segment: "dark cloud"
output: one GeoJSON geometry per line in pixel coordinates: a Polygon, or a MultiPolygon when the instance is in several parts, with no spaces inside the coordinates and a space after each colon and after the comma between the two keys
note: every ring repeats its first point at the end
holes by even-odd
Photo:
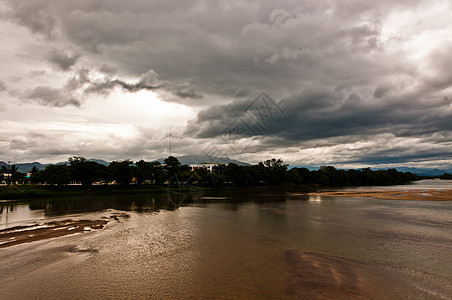
{"type": "Polygon", "coordinates": [[[142,74],[140,79],[136,83],[126,81],[119,79],[109,79],[108,77],[101,80],[90,81],[88,78],[85,82],[89,82],[89,86],[84,91],[85,94],[95,93],[107,95],[115,88],[119,87],[127,92],[134,93],[142,90],[167,91],[180,98],[202,99],[202,95],[198,94],[193,86],[169,82],[167,81],[162,81],[158,79],[158,75],[155,71],[151,70],[146,73],[142,74]]]}
{"type": "Polygon", "coordinates": [[[63,70],[66,71],[75,64],[80,56],[81,55],[75,54],[71,55],[57,50],[52,50],[49,54],[49,61],[51,62],[58,67],[63,70]]]}
{"type": "MultiPolygon", "coordinates": [[[[430,49],[422,60],[413,59],[417,32],[425,34],[442,28],[429,28],[432,24],[423,19],[423,10],[440,3],[423,0],[397,1],[384,0],[376,2],[347,0],[337,2],[301,1],[258,2],[248,1],[184,1],[112,0],[107,2],[99,0],[61,1],[39,0],[10,1],[8,8],[10,19],[27,28],[49,44],[50,54],[45,58],[63,71],[67,80],[60,88],[40,82],[37,87],[14,93],[47,106],[80,105],[93,94],[109,95],[115,89],[133,93],[143,90],[151,90],[159,93],[162,99],[196,107],[207,107],[198,113],[197,118],[189,122],[184,132],[191,139],[220,139],[233,128],[237,137],[255,138],[259,142],[252,148],[256,153],[273,149],[277,152],[283,147],[341,148],[351,143],[379,141],[382,148],[354,151],[355,162],[415,159],[426,157],[447,157],[442,147],[450,141],[450,136],[435,134],[451,132],[451,121],[452,45],[436,41],[437,49],[430,49]],[[257,106],[250,110],[254,97],[264,90],[276,100],[271,109],[257,106]],[[390,23],[387,17],[398,12],[407,12],[413,19],[406,24],[390,23]],[[426,141],[422,149],[404,139],[426,141]],[[390,144],[401,137],[405,143],[399,148],[390,144]],[[411,154],[409,148],[418,150],[418,154],[411,154]],[[391,133],[387,140],[381,136],[391,133]]],[[[345,148],[339,151],[346,161],[353,161],[345,148]]]]}
{"type": "Polygon", "coordinates": [[[15,1],[11,1],[10,4],[12,6],[13,18],[20,24],[25,26],[35,33],[42,33],[48,36],[52,34],[57,22],[57,16],[54,16],[50,13],[51,7],[50,3],[46,1],[25,1],[21,2],[15,1]]]}
{"type": "Polygon", "coordinates": [[[98,82],[92,83],[90,87],[85,90],[85,92],[90,93],[94,92],[95,93],[107,94],[116,87],[120,87],[125,91],[134,93],[143,90],[155,90],[159,88],[159,86],[154,86],[146,84],[140,81],[136,83],[130,83],[117,79],[112,80],[107,80],[102,82],[98,82]]]}
{"type": "MultiPolygon", "coordinates": [[[[398,103],[398,99],[394,99],[390,102],[376,102],[371,99],[363,99],[356,93],[345,95],[328,89],[314,88],[281,100],[278,105],[285,113],[278,117],[266,117],[267,122],[262,130],[242,130],[241,135],[245,137],[254,135],[273,136],[293,141],[303,141],[313,139],[358,135],[372,135],[386,132],[390,132],[400,136],[413,136],[447,130],[452,130],[452,125],[448,120],[452,117],[451,112],[447,112],[447,102],[428,103],[412,101],[412,105],[407,110],[406,103],[398,103]]],[[[192,120],[187,128],[187,133],[200,138],[213,138],[224,134],[225,129],[238,118],[251,127],[256,127],[253,120],[260,117],[254,113],[251,117],[244,109],[252,102],[248,101],[242,101],[222,106],[211,107],[200,112],[195,120],[192,120]]]]}
{"type": "Polygon", "coordinates": [[[77,47],[89,53],[94,53],[108,63],[137,76],[152,69],[159,73],[163,81],[186,81],[195,86],[202,93],[213,93],[231,97],[242,91],[258,92],[262,90],[273,91],[282,98],[288,92],[305,87],[314,82],[330,85],[339,84],[345,79],[356,77],[369,82],[395,68],[394,60],[377,62],[368,58],[370,51],[382,52],[379,37],[381,26],[380,16],[385,12],[405,4],[375,4],[371,6],[348,2],[332,5],[306,1],[302,3],[283,1],[277,7],[272,3],[237,2],[226,4],[219,1],[196,1],[155,3],[150,1],[131,1],[126,4],[120,1],[110,1],[108,6],[102,5],[102,1],[53,2],[44,0],[12,2],[15,19],[33,31],[44,32],[50,31],[29,22],[30,10],[40,11],[43,20],[54,19],[53,27],[77,47]]]}
{"type": "Polygon", "coordinates": [[[63,90],[49,87],[47,86],[39,86],[25,92],[23,96],[25,99],[37,101],[40,104],[46,106],[61,107],[71,105],[77,107],[81,106],[81,102],[73,97],[71,94],[63,90]]]}
{"type": "Polygon", "coordinates": [[[379,85],[375,90],[373,95],[375,99],[376,98],[381,98],[385,96],[391,91],[392,87],[388,84],[382,84],[384,85],[379,85]]]}

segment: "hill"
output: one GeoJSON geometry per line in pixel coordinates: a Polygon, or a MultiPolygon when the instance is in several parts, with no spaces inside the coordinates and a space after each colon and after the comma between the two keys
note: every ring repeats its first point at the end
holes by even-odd
{"type": "MultiPolygon", "coordinates": [[[[181,164],[184,165],[196,164],[207,163],[221,163],[225,164],[234,163],[238,165],[246,166],[250,166],[250,164],[236,160],[228,158],[229,157],[218,157],[206,155],[184,155],[186,156],[181,156],[177,157],[181,164]]],[[[157,161],[161,163],[164,163],[165,158],[161,158],[156,160],[157,161]]]]}
{"type": "MultiPolygon", "coordinates": [[[[18,167],[18,171],[24,173],[28,172],[29,171],[34,167],[36,167],[40,170],[44,170],[46,166],[50,165],[54,165],[54,164],[44,164],[37,162],[34,162],[30,163],[19,163],[13,164],[18,167]]],[[[94,161],[101,164],[108,166],[109,164],[110,163],[100,159],[87,159],[90,161],[94,161]]],[[[60,162],[55,164],[56,165],[66,164],[70,164],[69,163],[68,161],[64,162],[60,162]]],[[[0,166],[5,165],[7,165],[7,163],[3,161],[0,161],[0,166]]]]}
{"type": "MultiPolygon", "coordinates": [[[[184,156],[177,157],[182,165],[187,164],[214,163],[222,163],[226,164],[233,163],[244,166],[249,166],[249,164],[226,157],[219,157],[204,155],[188,155],[184,156]]],[[[47,165],[53,165],[70,164],[66,161],[53,164],[43,164],[39,162],[23,163],[13,164],[18,167],[18,171],[24,173],[29,172],[33,167],[37,167],[40,170],[44,170],[47,165]]],[[[93,161],[103,165],[108,166],[110,162],[100,159],[96,159],[92,158],[87,161],[93,161]]],[[[163,163],[165,158],[161,158],[155,161],[163,163]]],[[[0,161],[0,166],[8,164],[3,161],[0,161]]]]}

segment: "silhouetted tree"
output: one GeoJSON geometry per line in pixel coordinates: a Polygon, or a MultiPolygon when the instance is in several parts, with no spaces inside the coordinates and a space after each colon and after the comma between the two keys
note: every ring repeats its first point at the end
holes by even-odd
{"type": "Polygon", "coordinates": [[[43,170],[38,170],[34,172],[33,171],[29,181],[34,184],[41,184],[46,182],[45,175],[45,171],[43,170]]]}
{"type": "Polygon", "coordinates": [[[97,181],[101,181],[107,177],[107,168],[103,165],[93,161],[88,161],[83,157],[79,157],[75,156],[69,159],[71,170],[71,177],[73,181],[80,182],[84,186],[90,186],[97,181]]]}
{"type": "Polygon", "coordinates": [[[152,177],[151,178],[154,183],[158,185],[160,185],[164,183],[166,179],[166,173],[162,165],[158,162],[152,162],[151,165],[151,173],[152,177]]]}
{"type": "Polygon", "coordinates": [[[58,185],[62,185],[67,184],[70,182],[71,178],[71,170],[69,166],[63,165],[50,165],[45,168],[45,169],[43,173],[43,179],[49,184],[54,185],[54,184],[58,185]]]}
{"type": "Polygon", "coordinates": [[[442,179],[447,180],[451,180],[452,178],[452,174],[446,173],[445,173],[441,176],[439,177],[442,179]]]}
{"type": "Polygon", "coordinates": [[[130,183],[133,177],[133,170],[132,166],[133,162],[129,160],[124,160],[122,161],[115,161],[111,162],[107,169],[110,173],[113,180],[114,180],[119,184],[125,186],[131,185],[130,184],[130,183]]]}
{"type": "Polygon", "coordinates": [[[134,176],[136,179],[137,184],[141,184],[146,180],[151,180],[152,174],[152,165],[150,162],[146,162],[143,160],[141,160],[136,163],[136,165],[134,169],[134,176]]]}
{"type": "Polygon", "coordinates": [[[167,172],[169,182],[177,182],[178,180],[177,175],[179,171],[181,164],[178,159],[172,156],[170,156],[164,160],[165,166],[166,164],[165,168],[167,172]]]}

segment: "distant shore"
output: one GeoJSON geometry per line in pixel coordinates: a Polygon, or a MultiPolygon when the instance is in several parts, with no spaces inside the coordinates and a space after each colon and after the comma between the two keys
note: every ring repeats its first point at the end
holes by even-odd
{"type": "MultiPolygon", "coordinates": [[[[25,201],[40,198],[49,198],[79,196],[104,195],[128,195],[151,194],[163,194],[169,191],[182,193],[186,192],[190,192],[194,189],[207,191],[208,190],[224,190],[266,188],[296,188],[302,190],[301,194],[313,196],[357,197],[370,197],[378,199],[412,200],[429,201],[452,201],[452,190],[425,190],[419,189],[406,191],[394,190],[372,190],[372,189],[360,191],[335,191],[313,192],[320,187],[308,185],[282,185],[274,186],[270,185],[252,186],[229,186],[211,187],[187,185],[160,185],[148,184],[123,186],[119,185],[93,185],[89,187],[78,185],[64,185],[60,186],[50,185],[32,185],[24,184],[22,185],[6,185],[0,186],[0,201],[25,201]]],[[[332,189],[345,188],[339,186],[330,188],[332,189]]]]}

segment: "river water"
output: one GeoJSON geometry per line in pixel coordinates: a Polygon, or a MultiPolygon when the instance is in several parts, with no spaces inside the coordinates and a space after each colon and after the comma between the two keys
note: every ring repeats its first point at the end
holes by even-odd
{"type": "MultiPolygon", "coordinates": [[[[119,221],[112,221],[104,229],[92,232],[77,234],[0,249],[0,299],[194,299],[218,298],[227,299],[297,299],[305,295],[309,298],[331,298],[327,290],[309,293],[309,287],[317,288],[310,278],[326,280],[333,276],[337,282],[347,285],[348,298],[397,299],[452,299],[452,202],[384,200],[360,197],[326,197],[302,195],[295,189],[260,188],[256,189],[202,192],[195,189],[191,195],[173,193],[158,195],[91,197],[33,201],[29,204],[0,203],[0,224],[1,228],[65,218],[80,219],[96,219],[120,213],[119,221]]],[[[393,187],[389,189],[452,189],[452,181],[427,181],[408,186],[393,187]]]]}

